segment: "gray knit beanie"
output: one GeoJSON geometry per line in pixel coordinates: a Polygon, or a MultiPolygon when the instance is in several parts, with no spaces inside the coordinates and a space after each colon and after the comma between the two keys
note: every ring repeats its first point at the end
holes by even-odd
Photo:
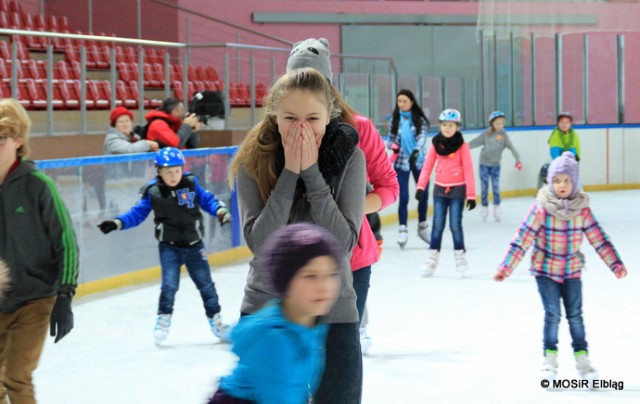
{"type": "Polygon", "coordinates": [[[322,256],[331,256],[337,263],[340,258],[340,247],[335,237],[323,228],[309,223],[299,223],[285,226],[274,233],[267,241],[263,247],[258,259],[262,270],[270,279],[273,289],[280,294],[285,294],[291,280],[299,270],[314,258],[322,256]]]}
{"type": "Polygon", "coordinates": [[[330,57],[329,44],[328,40],[324,38],[314,39],[316,38],[310,38],[296,43],[291,50],[286,69],[287,72],[300,68],[308,67],[316,69],[330,81],[332,80],[332,73],[330,57]]]}
{"type": "Polygon", "coordinates": [[[555,195],[553,187],[553,177],[559,174],[566,174],[571,178],[572,184],[572,191],[569,198],[573,198],[578,192],[579,178],[579,163],[576,161],[575,156],[572,152],[566,151],[559,157],[553,160],[549,166],[548,170],[547,179],[549,186],[549,191],[555,195]]]}

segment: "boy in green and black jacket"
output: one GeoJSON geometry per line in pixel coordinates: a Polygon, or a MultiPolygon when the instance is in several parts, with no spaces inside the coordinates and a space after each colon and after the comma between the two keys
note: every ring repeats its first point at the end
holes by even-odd
{"type": "Polygon", "coordinates": [[[78,268],[78,252],[75,234],[66,208],[52,180],[37,169],[35,163],[26,159],[29,150],[28,139],[31,122],[24,108],[13,99],[1,99],[0,104],[0,258],[5,261],[9,269],[10,284],[0,305],[0,368],[4,368],[4,372],[0,373],[0,402],[6,402],[7,396],[10,402],[36,402],[31,374],[36,369],[45,340],[48,326],[56,343],[74,328],[71,301],[77,286],[78,268]]]}

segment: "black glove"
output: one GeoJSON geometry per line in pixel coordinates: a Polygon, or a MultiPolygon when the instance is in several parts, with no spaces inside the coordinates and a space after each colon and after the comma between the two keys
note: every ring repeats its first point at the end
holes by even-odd
{"type": "Polygon", "coordinates": [[[107,234],[115,230],[117,230],[118,227],[115,221],[104,221],[98,225],[101,231],[105,234],[107,234]]]}
{"type": "Polygon", "coordinates": [[[415,164],[417,160],[419,152],[417,149],[413,151],[409,158],[409,162],[410,166],[415,166],[415,164]]]}
{"type": "Polygon", "coordinates": [[[467,200],[467,206],[470,211],[474,209],[476,206],[476,201],[474,199],[471,199],[467,200]]]}
{"type": "Polygon", "coordinates": [[[50,336],[55,336],[56,337],[54,342],[56,343],[69,333],[73,328],[73,315],[71,305],[72,298],[70,296],[63,294],[59,294],[53,308],[50,319],[50,336]]]}
{"type": "Polygon", "coordinates": [[[217,212],[216,210],[216,215],[219,222],[222,227],[225,223],[229,223],[231,220],[231,215],[229,211],[225,206],[218,208],[217,212]]]}
{"type": "Polygon", "coordinates": [[[425,191],[421,189],[417,189],[415,195],[415,199],[419,201],[421,200],[423,196],[425,191]]]}

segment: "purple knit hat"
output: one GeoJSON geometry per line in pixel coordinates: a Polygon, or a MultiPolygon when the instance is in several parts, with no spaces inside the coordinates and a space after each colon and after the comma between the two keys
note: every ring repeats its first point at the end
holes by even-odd
{"type": "Polygon", "coordinates": [[[322,256],[331,256],[337,263],[342,256],[340,247],[334,236],[321,227],[308,223],[299,223],[286,226],[275,232],[264,245],[259,257],[260,268],[269,276],[273,289],[280,294],[285,293],[291,280],[300,268],[304,266],[312,259],[322,256]]]}
{"type": "Polygon", "coordinates": [[[565,174],[569,176],[572,182],[572,191],[569,198],[573,197],[578,193],[579,173],[579,165],[575,158],[575,156],[572,152],[566,151],[559,157],[553,160],[549,166],[547,177],[547,181],[549,185],[549,191],[555,195],[553,187],[553,177],[559,174],[565,174]]]}

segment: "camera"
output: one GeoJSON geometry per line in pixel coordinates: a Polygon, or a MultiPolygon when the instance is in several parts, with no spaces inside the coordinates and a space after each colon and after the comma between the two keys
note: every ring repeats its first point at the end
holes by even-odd
{"type": "Polygon", "coordinates": [[[225,115],[224,96],[222,92],[218,91],[205,91],[195,93],[189,104],[189,114],[193,113],[196,114],[198,121],[207,126],[209,118],[216,117],[224,120],[225,115]]]}

